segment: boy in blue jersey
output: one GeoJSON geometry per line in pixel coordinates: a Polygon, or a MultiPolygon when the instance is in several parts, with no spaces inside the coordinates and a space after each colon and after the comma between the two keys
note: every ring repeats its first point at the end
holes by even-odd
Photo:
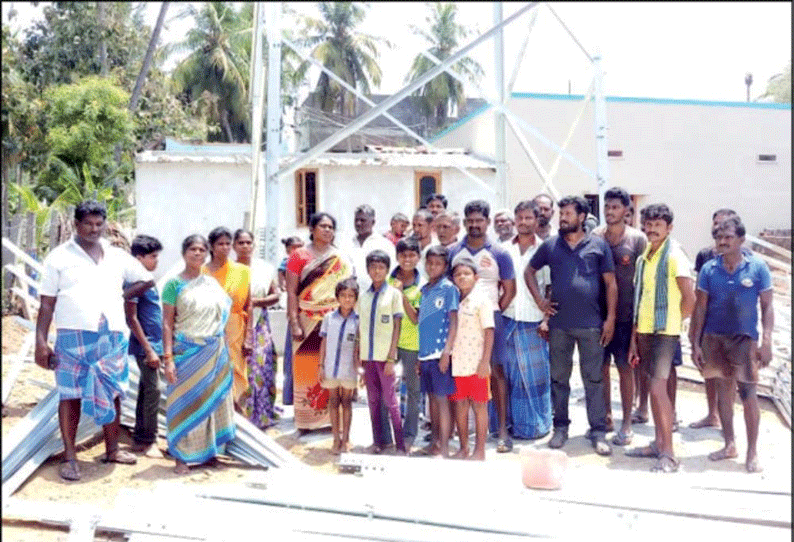
{"type": "Polygon", "coordinates": [[[429,281],[421,288],[422,296],[418,314],[421,391],[431,396],[430,410],[433,441],[423,451],[429,455],[448,456],[448,443],[451,432],[451,417],[448,396],[456,392],[455,383],[451,371],[451,353],[456,334],[459,297],[458,290],[446,276],[447,269],[448,251],[445,247],[438,245],[429,248],[426,254],[425,268],[429,281]]]}
{"type": "MultiPolygon", "coordinates": [[[[158,380],[158,372],[162,350],[162,314],[159,294],[155,285],[136,296],[125,300],[125,314],[131,333],[129,341],[128,353],[135,357],[140,373],[138,395],[136,407],[136,421],[133,433],[133,451],[144,453],[148,456],[157,458],[163,456],[155,445],[158,425],[157,419],[160,395],[158,380]]],[[[139,234],[132,240],[131,253],[143,266],[150,273],[156,269],[159,255],[163,247],[157,238],[139,234]]]]}

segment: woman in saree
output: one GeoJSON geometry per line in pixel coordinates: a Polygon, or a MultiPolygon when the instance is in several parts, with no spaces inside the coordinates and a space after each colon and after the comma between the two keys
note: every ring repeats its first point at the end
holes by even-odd
{"type": "Polygon", "coordinates": [[[248,387],[241,397],[242,413],[257,427],[264,429],[275,423],[277,417],[275,409],[276,387],[275,379],[276,367],[276,357],[267,308],[277,303],[280,295],[277,285],[276,271],[274,266],[262,259],[253,257],[254,243],[253,233],[239,228],[234,234],[233,248],[237,256],[237,262],[250,267],[251,281],[251,320],[253,328],[253,349],[246,358],[248,377],[248,387]]]}
{"type": "Polygon", "coordinates": [[[225,443],[234,438],[233,406],[231,397],[232,373],[224,337],[231,301],[229,297],[213,278],[201,272],[209,247],[207,240],[202,235],[191,235],[183,242],[182,251],[186,266],[181,273],[167,282],[162,292],[163,312],[163,341],[165,376],[168,383],[166,404],[167,436],[169,454],[176,459],[175,473],[182,474],[188,473],[188,464],[199,464],[213,462],[225,443]]]}
{"type": "Polygon", "coordinates": [[[242,398],[248,387],[248,370],[246,360],[252,349],[252,340],[253,332],[250,319],[251,298],[250,294],[251,272],[248,266],[233,261],[229,258],[232,244],[232,234],[226,227],[216,227],[208,235],[211,260],[201,271],[215,278],[232,300],[232,305],[226,329],[226,341],[233,372],[233,385],[232,396],[236,411],[242,412],[242,398]]]}
{"type": "Polygon", "coordinates": [[[327,409],[328,391],[321,388],[318,378],[320,340],[319,331],[323,316],[338,307],[335,295],[335,285],[353,274],[352,262],[332,245],[337,221],[328,213],[315,213],[309,220],[310,243],[292,253],[287,264],[287,288],[288,298],[287,309],[289,329],[292,340],[294,411],[295,426],[302,431],[330,426],[330,419],[327,409]]]}

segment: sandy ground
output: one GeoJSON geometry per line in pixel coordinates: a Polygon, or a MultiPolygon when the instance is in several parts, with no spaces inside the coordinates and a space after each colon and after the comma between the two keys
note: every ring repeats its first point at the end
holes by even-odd
{"type": "MultiPolygon", "coordinates": [[[[162,480],[178,480],[187,485],[243,483],[257,473],[258,469],[247,466],[231,458],[223,458],[219,468],[194,467],[187,476],[179,477],[172,473],[173,460],[140,456],[135,466],[102,464],[99,460],[105,451],[101,438],[94,438],[82,447],[78,455],[83,477],[79,482],[63,482],[58,475],[58,457],[52,458],[43,464],[15,494],[16,498],[27,500],[78,503],[109,510],[122,487],[146,491],[162,480]]],[[[686,477],[687,473],[706,474],[718,482],[722,473],[739,473],[744,471],[743,458],[714,463],[706,455],[722,446],[721,432],[716,429],[690,429],[686,425],[705,414],[705,399],[701,385],[680,382],[678,397],[678,415],[682,422],[680,431],[674,434],[674,445],[682,464],[681,471],[673,476],[686,477]]],[[[651,460],[626,458],[621,448],[615,447],[612,457],[596,456],[583,434],[587,426],[583,394],[575,367],[572,385],[570,439],[564,449],[571,459],[568,476],[575,476],[577,471],[585,473],[598,465],[619,471],[646,471],[653,465],[651,460]]],[[[754,483],[778,488],[782,481],[791,481],[791,431],[783,422],[771,402],[762,399],[762,416],[760,442],[760,457],[765,472],[752,475],[754,483]]],[[[286,407],[280,422],[266,432],[307,464],[326,473],[335,473],[337,456],[330,454],[331,437],[330,430],[311,432],[300,437],[293,426],[291,407],[286,407]]],[[[39,368],[32,363],[26,363],[3,412],[2,433],[4,440],[8,432],[48,391],[31,381],[37,380],[53,385],[53,373],[39,368]]],[[[34,542],[67,541],[67,530],[32,523],[16,522],[3,519],[2,538],[7,541],[34,542]]],[[[351,438],[354,452],[360,452],[372,442],[367,406],[362,402],[355,404],[351,438]]],[[[2,373],[4,378],[9,370],[8,355],[20,347],[24,332],[10,317],[3,317],[3,354],[2,373]]],[[[497,454],[494,441],[488,441],[486,461],[511,461],[518,464],[520,450],[525,447],[544,447],[549,440],[547,436],[535,441],[516,441],[513,453],[497,454]]],[[[653,425],[634,425],[635,436],[633,445],[644,445],[653,437],[653,425]]],[[[746,448],[741,406],[737,404],[735,417],[740,455],[746,448]]],[[[613,367],[612,384],[613,414],[619,424],[620,408],[616,373],[613,367]]],[[[122,449],[131,443],[129,430],[123,430],[121,439],[122,449]]],[[[121,536],[100,534],[96,540],[123,540],[121,536]]],[[[165,452],[165,442],[161,440],[158,447],[165,452]]],[[[417,457],[415,461],[430,461],[417,457]]]]}

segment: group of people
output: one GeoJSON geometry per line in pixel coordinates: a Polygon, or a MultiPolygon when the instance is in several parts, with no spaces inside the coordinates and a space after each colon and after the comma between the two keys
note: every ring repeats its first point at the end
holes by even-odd
{"type": "Polygon", "coordinates": [[[332,426],[334,454],[349,450],[352,403],[360,386],[365,386],[373,438],[369,452],[409,453],[416,443],[423,411],[429,421],[429,443],[415,453],[450,457],[449,441],[455,433],[460,443],[452,458],[484,459],[487,434],[495,436],[497,453],[512,451],[513,439],[538,439],[552,433],[547,446],[561,449],[568,440],[570,380],[575,345],[585,392],[589,439],[598,455],[633,443],[632,423],[647,423],[649,398],[656,436],[647,446],[626,449],[626,455],[655,458],[654,471],[675,472],[679,466],[671,435],[677,428],[675,365],[681,362],[680,334],[688,317],[693,360],[706,377],[708,415],[690,427],[722,426],[726,446],[709,457],[714,460],[737,457],[732,418],[736,389],[744,405],[748,439],[746,469],[761,471],[757,453],[759,410],[756,394],[759,368],[770,362],[773,320],[771,275],[765,263],[742,246],[746,230],[735,212],[723,208],[713,214],[713,245],[698,253],[695,283],[685,251],[671,236],[674,213],[664,204],[651,204],[639,211],[640,229],[632,228],[633,204],[625,189],[614,187],[605,193],[605,225],[597,226],[586,199],[573,195],[556,201],[560,228],[552,226],[556,203],[545,193],[492,215],[497,239],[488,235],[492,211],[485,200],[467,202],[461,215],[448,210],[445,196],[433,193],[410,219],[398,212],[384,235],[374,232],[375,210],[365,204],[354,211],[355,237],[336,240],[337,220],[323,211],[310,217],[308,243],[296,237],[283,240],[288,253],[278,270],[252,256],[254,237],[249,231],[217,228],[207,236],[191,235],[183,241],[184,270],[162,288],[162,310],[152,276],[162,245],[153,237],[139,236],[131,243],[132,258],[102,239],[106,211],[94,202],[84,202],[75,209],[75,235],[46,258],[37,328],[36,363],[54,369],[61,398],[59,416],[66,449],[60,472],[63,479],[80,479],[73,441],[81,410],[104,427],[108,461],[134,463],[135,455],[118,449],[119,398],[123,393],[128,348],[141,370],[133,451],[151,452],[156,435],[159,367],[167,380],[168,450],[181,474],[192,464],[211,462],[234,433],[234,410],[264,429],[276,420],[275,353],[266,310],[287,290],[287,338],[284,350],[283,403],[294,405],[294,426],[303,431],[332,426]],[[612,420],[609,377],[612,358],[617,366],[622,412],[619,428],[612,420]],[[54,351],[46,343],[53,315],[58,333],[54,351]],[[475,445],[469,446],[469,411],[474,415],[475,445]],[[127,348],[123,313],[132,334],[127,348]],[[758,300],[762,332],[758,345],[758,300]]]}

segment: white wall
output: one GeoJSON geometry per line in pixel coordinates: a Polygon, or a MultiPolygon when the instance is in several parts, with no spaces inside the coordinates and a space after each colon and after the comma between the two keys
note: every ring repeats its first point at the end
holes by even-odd
{"type": "MultiPolygon", "coordinates": [[[[622,186],[631,193],[647,195],[642,204],[666,202],[674,212],[674,235],[692,258],[700,248],[710,243],[711,212],[720,207],[734,208],[742,218],[750,234],[757,235],[762,228],[791,229],[791,110],[741,106],[646,102],[607,101],[609,149],[621,149],[624,154],[623,159],[609,159],[610,175],[608,186],[622,186]],[[778,154],[775,164],[757,163],[757,154],[778,154]]],[[[509,109],[539,129],[547,138],[559,145],[563,142],[580,107],[580,101],[529,97],[510,99],[509,109]]],[[[542,181],[508,127],[507,142],[508,179],[511,184],[511,204],[543,191],[542,181]]],[[[439,147],[463,147],[482,155],[493,156],[493,110],[489,110],[434,142],[439,147]]],[[[569,152],[594,172],[596,166],[592,108],[588,106],[568,147],[569,152]]],[[[596,193],[596,182],[563,158],[554,182],[561,195],[596,193]]],[[[529,134],[524,134],[547,171],[557,154],[529,134]]]]}
{"type": "Polygon", "coordinates": [[[136,233],[152,235],[160,240],[164,247],[155,277],[159,278],[171,267],[181,261],[181,244],[184,238],[193,233],[199,233],[205,236],[215,227],[224,226],[233,231],[243,225],[244,212],[248,209],[250,198],[250,164],[227,164],[148,162],[140,162],[136,162],[136,233]]]}

